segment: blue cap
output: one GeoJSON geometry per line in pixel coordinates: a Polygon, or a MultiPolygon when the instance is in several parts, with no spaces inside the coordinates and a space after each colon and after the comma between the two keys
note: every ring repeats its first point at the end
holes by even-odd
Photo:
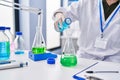
{"type": "Polygon", "coordinates": [[[5,26],[0,26],[0,30],[5,30],[5,26]]]}
{"type": "Polygon", "coordinates": [[[22,32],[16,32],[16,35],[22,35],[22,32]]]}
{"type": "Polygon", "coordinates": [[[8,27],[6,27],[4,28],[10,30],[12,28],[8,27]]]}
{"type": "Polygon", "coordinates": [[[47,64],[55,64],[55,59],[53,58],[48,58],[47,60],[47,64]]]}
{"type": "Polygon", "coordinates": [[[72,22],[71,18],[65,18],[65,20],[64,20],[66,24],[70,25],[72,22]]]}

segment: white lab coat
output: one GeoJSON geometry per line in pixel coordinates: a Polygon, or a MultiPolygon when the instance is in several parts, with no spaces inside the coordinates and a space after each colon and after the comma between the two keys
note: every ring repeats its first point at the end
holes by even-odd
{"type": "MultiPolygon", "coordinates": [[[[57,10],[58,13],[59,11],[64,13],[65,17],[69,17],[74,21],[78,20],[80,24],[80,36],[78,41],[79,49],[77,52],[80,56],[81,57],[92,59],[105,60],[107,61],[120,62],[120,8],[119,10],[113,19],[110,23],[108,27],[104,32],[104,39],[108,40],[107,41],[107,44],[106,49],[97,48],[94,46],[95,44],[96,39],[101,35],[100,27],[99,6],[99,0],[79,0],[79,2],[73,3],[67,10],[63,8],[59,8],[61,9],[57,10]]],[[[103,19],[103,24],[107,22],[109,20],[109,16],[105,22],[104,13],[104,12],[102,8],[103,15],[102,13],[103,19]]]]}

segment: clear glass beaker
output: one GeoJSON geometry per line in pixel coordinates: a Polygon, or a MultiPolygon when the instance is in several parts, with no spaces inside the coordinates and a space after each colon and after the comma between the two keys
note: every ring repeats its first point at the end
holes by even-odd
{"type": "Polygon", "coordinates": [[[70,30],[69,28],[66,30],[67,38],[65,42],[65,44],[63,48],[61,57],[60,62],[63,66],[72,67],[70,66],[75,66],[77,63],[77,58],[75,52],[75,50],[72,39],[70,36],[72,35],[72,30],[70,30]]]}
{"type": "Polygon", "coordinates": [[[36,33],[34,39],[34,41],[32,47],[32,53],[35,54],[41,54],[46,52],[46,46],[42,32],[42,28],[40,27],[36,27],[36,33]]]}

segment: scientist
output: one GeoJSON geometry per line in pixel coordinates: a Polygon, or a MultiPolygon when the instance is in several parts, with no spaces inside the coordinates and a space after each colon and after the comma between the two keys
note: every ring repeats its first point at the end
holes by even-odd
{"type": "Polygon", "coordinates": [[[80,25],[80,34],[78,42],[79,46],[79,50],[77,51],[77,55],[78,53],[80,57],[85,58],[99,60],[115,62],[120,62],[120,7],[119,0],[78,0],[80,1],[71,4],[68,9],[64,8],[61,8],[57,10],[54,14],[55,25],[55,29],[58,30],[58,22],[60,22],[64,20],[64,18],[68,17],[72,19],[72,23],[73,22],[77,20],[78,20],[80,25]]]}

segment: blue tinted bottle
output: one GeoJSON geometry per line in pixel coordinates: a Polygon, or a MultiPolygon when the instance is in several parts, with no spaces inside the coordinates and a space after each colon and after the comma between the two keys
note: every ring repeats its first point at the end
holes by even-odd
{"type": "Polygon", "coordinates": [[[10,42],[8,36],[4,33],[5,29],[5,27],[4,26],[0,26],[0,60],[8,60],[10,57],[10,42]]]}
{"type": "Polygon", "coordinates": [[[15,54],[24,54],[25,47],[24,43],[24,39],[22,37],[22,32],[16,32],[16,37],[14,41],[15,50],[15,54]]]}
{"type": "Polygon", "coordinates": [[[69,18],[65,18],[63,22],[61,23],[63,24],[58,23],[58,27],[60,32],[62,32],[66,29],[69,28],[69,27],[72,22],[73,21],[69,18]]]}
{"type": "Polygon", "coordinates": [[[5,33],[8,37],[10,42],[10,49],[11,53],[13,50],[13,42],[14,38],[13,35],[10,30],[12,29],[9,27],[5,27],[5,33]]]}

